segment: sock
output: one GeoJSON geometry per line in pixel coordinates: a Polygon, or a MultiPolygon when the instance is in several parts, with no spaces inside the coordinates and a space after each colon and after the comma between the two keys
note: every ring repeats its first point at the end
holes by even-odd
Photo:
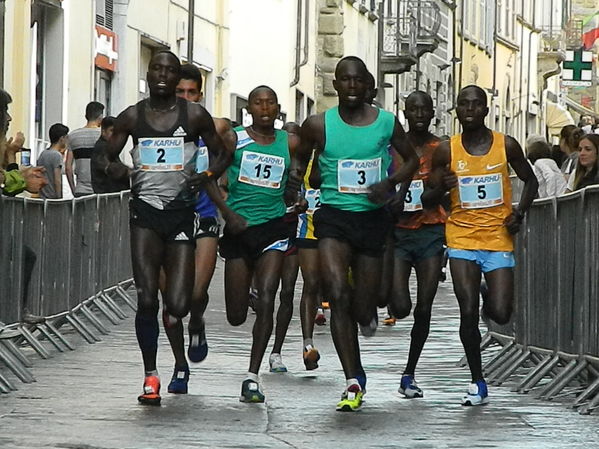
{"type": "Polygon", "coordinates": [[[158,344],[158,339],[159,331],[158,320],[156,316],[148,316],[137,313],[135,319],[135,326],[137,338],[139,346],[142,351],[148,350],[149,351],[157,350],[158,344]]]}
{"type": "Polygon", "coordinates": [[[253,381],[257,383],[258,383],[259,379],[258,374],[253,373],[249,372],[248,372],[245,378],[246,380],[248,379],[253,381]]]}
{"type": "Polygon", "coordinates": [[[158,377],[158,371],[156,370],[152,370],[150,371],[146,371],[145,373],[145,377],[154,376],[158,377]]]}
{"type": "Polygon", "coordinates": [[[313,339],[311,338],[307,338],[303,339],[304,348],[309,349],[308,346],[313,347],[313,339]]]}
{"type": "Polygon", "coordinates": [[[346,379],[346,388],[349,388],[350,386],[355,384],[356,385],[361,386],[356,378],[349,378],[351,379],[346,379]]]}

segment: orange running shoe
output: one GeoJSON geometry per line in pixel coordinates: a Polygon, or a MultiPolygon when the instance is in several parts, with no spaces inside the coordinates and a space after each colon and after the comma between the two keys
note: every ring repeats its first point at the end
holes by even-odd
{"type": "Polygon", "coordinates": [[[310,345],[304,347],[303,356],[303,360],[307,371],[308,370],[313,370],[318,368],[318,363],[317,363],[320,358],[320,354],[319,354],[318,350],[310,345]]]}
{"type": "Polygon", "coordinates": [[[321,305],[322,307],[322,309],[330,309],[329,301],[322,301],[321,305]]]}
{"type": "Polygon", "coordinates": [[[387,326],[394,326],[396,323],[396,318],[392,316],[388,316],[383,319],[383,324],[387,326]]]}
{"type": "Polygon", "coordinates": [[[146,376],[144,380],[143,391],[142,395],[138,396],[138,400],[141,404],[148,405],[155,405],[159,406],[161,401],[160,390],[160,380],[158,376],[146,376]]]}

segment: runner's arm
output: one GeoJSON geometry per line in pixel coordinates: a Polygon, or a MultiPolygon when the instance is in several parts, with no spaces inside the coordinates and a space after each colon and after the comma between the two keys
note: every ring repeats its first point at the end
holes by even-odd
{"type": "MultiPolygon", "coordinates": [[[[316,154],[319,155],[322,148],[318,139],[319,135],[324,137],[324,118],[323,113],[315,116],[311,116],[302,123],[299,141],[293,155],[285,194],[286,196],[286,202],[294,203],[297,197],[297,194],[301,187],[305,173],[314,149],[316,149],[316,154]]],[[[319,186],[311,186],[315,189],[319,186]]],[[[313,170],[318,167],[313,166],[313,170]]]]}
{"type": "Polygon", "coordinates": [[[435,150],[433,154],[431,170],[427,183],[425,183],[425,189],[421,197],[423,207],[429,208],[435,205],[440,204],[446,192],[457,185],[457,176],[450,169],[450,150],[449,141],[442,141],[435,150]]]}
{"type": "Polygon", "coordinates": [[[115,121],[114,131],[105,149],[105,156],[108,162],[104,170],[107,175],[114,179],[120,179],[128,176],[130,171],[128,167],[121,162],[119,156],[124,147],[137,119],[136,106],[132,106],[121,112],[115,121]]]}

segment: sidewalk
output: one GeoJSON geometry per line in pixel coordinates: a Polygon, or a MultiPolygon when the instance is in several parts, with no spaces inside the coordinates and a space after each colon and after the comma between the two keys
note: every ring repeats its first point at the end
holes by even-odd
{"type": "Polygon", "coordinates": [[[68,334],[78,349],[44,360],[34,357],[33,372],[38,382],[29,385],[18,383],[19,391],[0,396],[0,448],[56,448],[79,449],[164,448],[383,448],[578,448],[599,447],[599,415],[582,416],[560,403],[539,401],[532,395],[519,395],[511,392],[509,386],[490,387],[490,405],[467,409],[459,404],[469,381],[468,369],[455,367],[462,354],[458,333],[459,316],[450,281],[441,284],[434,308],[430,336],[417,370],[417,378],[426,395],[423,399],[405,400],[397,393],[400,376],[407,358],[411,318],[391,327],[380,326],[375,338],[361,340],[364,366],[368,376],[368,393],[361,413],[336,413],[335,406],[344,387],[344,377],[330,337],[329,321],[324,327],[316,327],[315,343],[322,353],[319,370],[306,372],[301,359],[301,336],[298,310],[301,279],[296,288],[296,309],[284,348],[283,359],[289,370],[287,374],[268,374],[267,351],[261,376],[267,404],[243,404],[238,401],[241,383],[248,367],[253,317],[251,313],[243,326],[236,328],[226,324],[223,293],[223,264],[219,261],[213,282],[207,319],[210,353],[205,362],[192,366],[189,395],[177,396],[165,393],[172,372],[173,360],[165,334],[161,329],[158,363],[162,381],[162,407],[138,406],[136,398],[141,391],[142,367],[134,331],[133,314],[128,309],[129,318],[117,326],[110,326],[111,333],[94,345],[86,344],[74,334],[68,334]]]}

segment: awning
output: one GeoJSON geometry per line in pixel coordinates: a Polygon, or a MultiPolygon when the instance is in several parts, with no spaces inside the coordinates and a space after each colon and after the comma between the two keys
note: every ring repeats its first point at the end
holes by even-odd
{"type": "Polygon", "coordinates": [[[545,106],[545,123],[549,131],[549,135],[558,135],[563,127],[567,125],[574,125],[575,123],[569,111],[563,106],[551,101],[547,100],[545,106]]]}
{"type": "Polygon", "coordinates": [[[594,111],[591,109],[580,104],[571,98],[567,96],[566,96],[565,100],[566,104],[567,107],[573,110],[582,115],[589,115],[593,117],[598,116],[599,112],[594,111]]]}

